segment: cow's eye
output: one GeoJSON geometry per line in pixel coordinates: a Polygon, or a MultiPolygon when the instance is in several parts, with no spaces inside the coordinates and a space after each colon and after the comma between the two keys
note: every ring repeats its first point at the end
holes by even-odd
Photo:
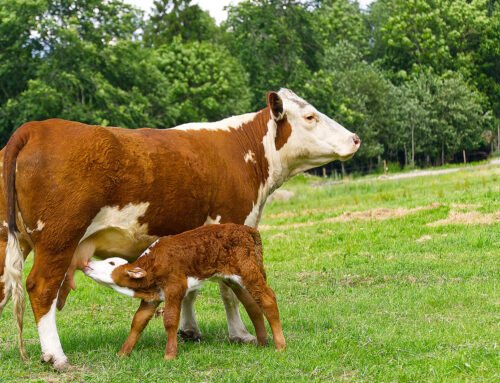
{"type": "Polygon", "coordinates": [[[316,119],[314,115],[312,114],[308,115],[304,118],[307,119],[308,121],[312,121],[316,119]]]}
{"type": "Polygon", "coordinates": [[[115,265],[115,263],[111,261],[108,263],[113,266],[115,265]]]}

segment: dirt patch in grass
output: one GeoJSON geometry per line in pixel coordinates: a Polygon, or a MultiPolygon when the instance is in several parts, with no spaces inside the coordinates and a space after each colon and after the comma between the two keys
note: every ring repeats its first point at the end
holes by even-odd
{"type": "Polygon", "coordinates": [[[500,223],[500,211],[495,212],[490,214],[483,214],[476,211],[462,212],[451,210],[449,214],[448,218],[429,223],[426,225],[432,227],[446,225],[458,225],[462,224],[469,225],[492,225],[496,223],[500,223]]]}
{"type": "Polygon", "coordinates": [[[62,373],[54,372],[46,372],[34,373],[26,375],[21,379],[32,381],[41,381],[49,383],[75,382],[85,382],[84,376],[87,372],[85,367],[81,366],[76,366],[72,365],[68,370],[62,373]]]}
{"type": "Polygon", "coordinates": [[[278,233],[273,235],[269,238],[271,239],[288,238],[290,237],[287,234],[283,233],[278,233]]]}
{"type": "Polygon", "coordinates": [[[433,238],[429,235],[425,235],[421,237],[416,240],[416,242],[425,242],[432,239],[433,238]]]}
{"type": "Polygon", "coordinates": [[[465,210],[474,209],[479,208],[483,206],[482,204],[463,204],[451,203],[449,206],[456,209],[465,210]]]}
{"type": "Polygon", "coordinates": [[[298,216],[304,216],[318,214],[327,212],[331,212],[340,210],[343,207],[337,206],[333,207],[321,208],[308,209],[304,209],[299,211],[287,211],[279,213],[271,214],[264,215],[265,218],[270,219],[290,218],[298,216]]]}
{"type": "Polygon", "coordinates": [[[339,216],[322,220],[280,225],[260,225],[259,230],[264,231],[278,228],[283,229],[292,229],[312,226],[319,223],[325,223],[346,222],[356,220],[366,221],[375,220],[385,220],[389,219],[400,218],[407,215],[414,214],[420,211],[434,209],[442,205],[438,203],[433,203],[427,206],[422,206],[408,209],[404,208],[397,208],[393,209],[387,208],[380,208],[362,211],[349,212],[345,212],[339,216]]]}

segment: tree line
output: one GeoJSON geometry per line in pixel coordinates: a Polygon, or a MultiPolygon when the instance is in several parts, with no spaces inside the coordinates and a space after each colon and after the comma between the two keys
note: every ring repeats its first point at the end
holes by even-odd
{"type": "Polygon", "coordinates": [[[464,151],[492,151],[497,145],[500,116],[500,1],[493,0],[376,0],[364,11],[355,0],[250,0],[228,7],[228,18],[218,26],[208,13],[189,0],[156,0],[150,16],[119,0],[3,0],[0,4],[0,139],[3,146],[14,130],[27,121],[57,117],[93,124],[120,126],[133,129],[142,127],[167,128],[186,122],[211,121],[264,108],[266,91],[288,87],[362,138],[361,149],[350,164],[355,168],[371,169],[383,158],[407,165],[441,164],[453,160],[464,151]]]}

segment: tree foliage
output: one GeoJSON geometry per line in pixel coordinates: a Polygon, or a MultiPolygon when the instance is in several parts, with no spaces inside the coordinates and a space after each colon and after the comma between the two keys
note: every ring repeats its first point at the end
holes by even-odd
{"type": "Polygon", "coordinates": [[[119,0],[5,0],[0,3],[0,138],[4,144],[13,130],[26,121],[58,117],[90,123],[136,128],[145,126],[163,128],[186,122],[215,120],[264,108],[266,91],[290,87],[318,108],[361,136],[363,145],[351,164],[363,166],[383,158],[409,164],[439,163],[451,160],[463,150],[495,149],[500,115],[500,2],[492,0],[374,0],[366,11],[353,0],[248,0],[228,7],[228,19],[219,27],[208,13],[190,0],[156,0],[150,16],[119,0]]]}

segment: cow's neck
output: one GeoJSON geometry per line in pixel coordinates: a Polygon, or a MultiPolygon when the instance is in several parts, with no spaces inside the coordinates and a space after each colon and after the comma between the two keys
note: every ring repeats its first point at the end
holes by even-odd
{"type": "Polygon", "coordinates": [[[252,120],[242,125],[238,130],[238,138],[239,144],[243,146],[243,151],[249,156],[248,161],[255,161],[255,174],[249,175],[256,178],[254,184],[256,188],[257,199],[254,202],[253,208],[245,223],[250,226],[256,227],[260,219],[261,213],[268,196],[288,178],[288,169],[283,164],[276,146],[277,125],[271,118],[269,107],[258,112],[252,120]]]}

